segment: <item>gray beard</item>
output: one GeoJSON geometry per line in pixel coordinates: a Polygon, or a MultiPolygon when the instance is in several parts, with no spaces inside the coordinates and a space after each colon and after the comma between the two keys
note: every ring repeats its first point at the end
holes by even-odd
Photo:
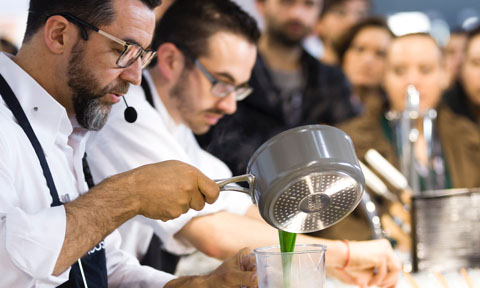
{"type": "MultiPolygon", "coordinates": [[[[73,105],[75,114],[79,125],[89,130],[97,131],[104,127],[110,112],[112,104],[108,104],[102,103],[102,99],[108,91],[112,91],[112,87],[98,88],[97,82],[94,76],[84,66],[82,60],[84,56],[82,52],[83,46],[78,43],[73,48],[71,57],[68,66],[68,71],[67,75],[68,79],[68,86],[73,90],[73,105]]],[[[126,92],[128,89],[128,83],[122,83],[115,91],[122,92],[126,92]]]]}

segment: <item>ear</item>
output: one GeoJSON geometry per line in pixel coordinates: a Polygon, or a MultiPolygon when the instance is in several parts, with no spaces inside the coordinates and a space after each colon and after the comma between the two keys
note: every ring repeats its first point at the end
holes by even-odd
{"type": "Polygon", "coordinates": [[[180,76],[185,64],[185,60],[183,54],[174,44],[170,43],[163,43],[157,50],[157,61],[156,68],[159,69],[165,79],[169,81],[175,81],[180,76]]]}
{"type": "Polygon", "coordinates": [[[78,37],[77,31],[73,29],[73,25],[67,20],[61,16],[57,15],[48,18],[45,24],[43,32],[44,36],[44,41],[46,45],[52,53],[57,54],[61,54],[65,52],[67,45],[70,41],[72,46],[74,41],[71,37],[78,37]]]}

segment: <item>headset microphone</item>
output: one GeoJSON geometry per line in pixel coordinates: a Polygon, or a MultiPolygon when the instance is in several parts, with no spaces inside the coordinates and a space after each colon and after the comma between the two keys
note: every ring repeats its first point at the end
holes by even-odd
{"type": "Polygon", "coordinates": [[[124,116],[125,120],[129,123],[134,123],[137,119],[137,112],[134,107],[128,106],[127,102],[126,101],[124,96],[122,96],[123,99],[127,108],[126,108],[124,112],[124,116]]]}

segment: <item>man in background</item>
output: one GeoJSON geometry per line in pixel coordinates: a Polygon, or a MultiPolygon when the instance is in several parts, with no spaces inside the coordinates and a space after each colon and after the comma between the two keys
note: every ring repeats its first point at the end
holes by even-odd
{"type": "Polygon", "coordinates": [[[290,128],[308,124],[336,124],[356,115],[357,113],[350,100],[351,92],[349,84],[341,70],[321,63],[306,52],[302,46],[302,42],[312,29],[316,22],[322,6],[322,0],[299,0],[291,1],[269,0],[257,0],[258,11],[264,16],[265,31],[259,41],[259,55],[255,64],[249,84],[253,89],[251,96],[240,102],[236,113],[223,119],[206,135],[199,138],[201,145],[225,162],[236,175],[245,173],[248,160],[258,147],[273,136],[290,128]]]}
{"type": "MultiPolygon", "coordinates": [[[[320,59],[323,62],[329,64],[339,64],[339,59],[337,53],[337,46],[343,34],[361,20],[365,18],[370,14],[371,6],[371,0],[325,0],[322,11],[314,29],[314,36],[321,40],[321,43],[316,44],[321,50],[316,57],[320,59]]],[[[309,48],[307,42],[307,48],[309,48]]],[[[311,49],[315,49],[313,46],[311,49]]]]}

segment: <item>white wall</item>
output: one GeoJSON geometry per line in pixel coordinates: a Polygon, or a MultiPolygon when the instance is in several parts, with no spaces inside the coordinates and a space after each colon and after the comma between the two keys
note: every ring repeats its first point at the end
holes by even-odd
{"type": "Polygon", "coordinates": [[[27,15],[29,0],[0,0],[0,37],[4,37],[13,42],[18,46],[20,46],[22,40],[26,25],[27,15]]]}
{"type": "Polygon", "coordinates": [[[257,10],[255,6],[255,0],[232,0],[235,2],[245,10],[248,12],[256,19],[259,26],[261,28],[263,27],[263,23],[262,19],[257,10]]]}

